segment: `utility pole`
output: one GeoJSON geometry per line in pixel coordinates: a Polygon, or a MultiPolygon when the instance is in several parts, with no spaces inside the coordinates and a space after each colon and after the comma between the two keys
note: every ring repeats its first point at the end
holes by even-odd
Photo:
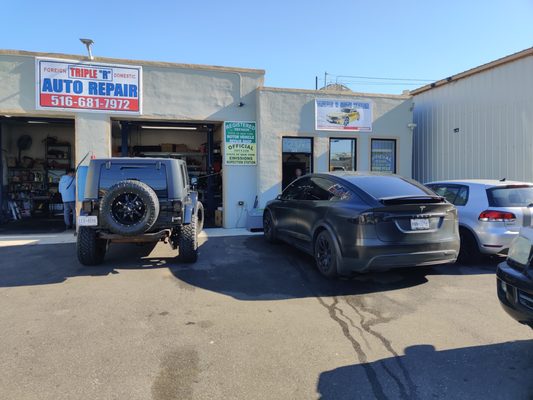
{"type": "Polygon", "coordinates": [[[324,89],[327,85],[327,77],[328,73],[326,71],[324,74],[324,89]]]}
{"type": "Polygon", "coordinates": [[[318,76],[315,76],[315,90],[318,90],[318,76]]]}

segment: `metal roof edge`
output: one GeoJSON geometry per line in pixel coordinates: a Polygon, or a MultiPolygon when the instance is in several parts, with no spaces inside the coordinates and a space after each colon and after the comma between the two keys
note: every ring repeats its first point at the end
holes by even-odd
{"type": "Polygon", "coordinates": [[[129,64],[135,64],[145,66],[188,69],[205,70],[236,73],[245,73],[261,75],[265,75],[265,70],[259,69],[253,69],[233,67],[216,66],[193,64],[186,64],[169,62],[136,60],[132,59],[123,59],[103,57],[94,57],[94,60],[90,60],[85,56],[57,53],[35,52],[30,51],[18,50],[0,49],[0,55],[24,56],[29,57],[46,57],[64,59],[71,59],[83,61],[90,61],[106,63],[129,64]]]}
{"type": "Polygon", "coordinates": [[[447,84],[451,82],[466,78],[473,75],[480,73],[523,58],[533,55],[533,47],[532,47],[495,60],[470,69],[462,72],[426,85],[411,91],[410,94],[414,96],[430,90],[447,84]]]}

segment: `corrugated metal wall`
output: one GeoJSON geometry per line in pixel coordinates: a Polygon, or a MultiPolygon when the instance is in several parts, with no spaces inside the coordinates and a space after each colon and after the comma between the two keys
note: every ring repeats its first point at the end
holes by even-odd
{"type": "Polygon", "coordinates": [[[414,129],[413,152],[413,177],[422,182],[445,179],[478,178],[498,179],[503,178],[518,180],[533,181],[533,56],[521,59],[424,92],[414,97],[414,121],[418,126],[414,129]]]}

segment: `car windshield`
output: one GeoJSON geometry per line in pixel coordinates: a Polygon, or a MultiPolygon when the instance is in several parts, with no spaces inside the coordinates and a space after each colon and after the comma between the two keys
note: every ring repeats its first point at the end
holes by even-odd
{"type": "Polygon", "coordinates": [[[491,188],[487,190],[487,194],[489,206],[494,207],[526,207],[533,203],[533,186],[525,185],[521,185],[519,186],[511,186],[491,188]]]}
{"type": "Polygon", "coordinates": [[[407,181],[399,177],[393,176],[383,176],[377,175],[375,176],[345,176],[344,179],[358,187],[370,195],[377,199],[396,197],[425,196],[434,196],[434,194],[427,189],[407,181]]]}

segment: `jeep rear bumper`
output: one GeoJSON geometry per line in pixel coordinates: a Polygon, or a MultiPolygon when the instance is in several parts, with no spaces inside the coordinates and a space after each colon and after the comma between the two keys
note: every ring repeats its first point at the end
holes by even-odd
{"type": "Polygon", "coordinates": [[[99,232],[99,238],[109,240],[113,242],[122,243],[136,243],[155,242],[163,240],[170,237],[171,233],[171,229],[166,229],[156,232],[140,234],[141,235],[129,236],[116,234],[105,232],[99,232]]]}

